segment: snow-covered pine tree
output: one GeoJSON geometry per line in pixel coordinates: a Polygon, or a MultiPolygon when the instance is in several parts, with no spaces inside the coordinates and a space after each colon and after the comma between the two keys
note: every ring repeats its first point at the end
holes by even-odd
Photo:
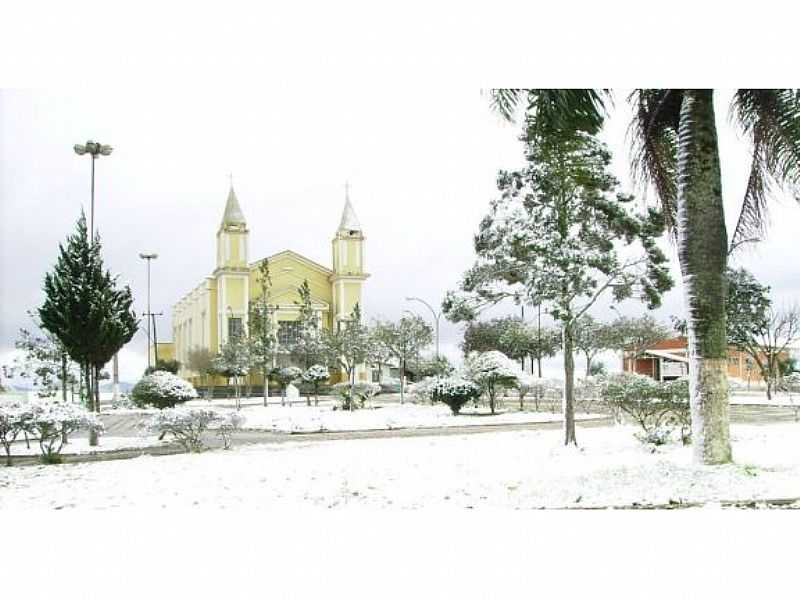
{"type": "Polygon", "coordinates": [[[565,379],[564,404],[565,444],[576,444],[574,413],[574,322],[588,311],[604,292],[611,291],[616,301],[633,296],[635,291],[651,307],[659,306],[661,294],[673,285],[667,269],[667,259],[655,241],[664,231],[663,216],[651,208],[643,217],[628,209],[633,198],[617,193],[618,182],[609,171],[611,156],[606,147],[593,136],[579,131],[548,131],[543,136],[529,114],[525,136],[527,167],[517,171],[499,173],[497,184],[502,196],[491,202],[489,214],[482,221],[474,242],[479,261],[465,276],[461,294],[449,293],[443,306],[450,317],[467,317],[475,312],[474,307],[498,302],[504,298],[526,298],[532,305],[549,304],[551,316],[562,326],[565,379]]]}
{"type": "MultiPolygon", "coordinates": [[[[89,243],[85,216],[82,211],[74,233],[67,238],[66,245],[59,244],[59,255],[52,271],[46,274],[44,284],[45,300],[38,313],[43,328],[55,336],[73,360],[82,366],[88,391],[87,407],[95,412],[99,412],[99,394],[98,375],[104,364],[126,343],[132,338],[138,327],[138,319],[131,308],[133,301],[129,286],[118,290],[115,277],[103,269],[99,235],[89,243]]],[[[90,445],[97,445],[97,433],[93,427],[90,431],[90,445]]]]}

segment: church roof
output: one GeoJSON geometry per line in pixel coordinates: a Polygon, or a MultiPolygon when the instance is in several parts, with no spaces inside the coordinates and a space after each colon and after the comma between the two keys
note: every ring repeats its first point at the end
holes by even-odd
{"type": "Polygon", "coordinates": [[[349,198],[349,193],[346,197],[345,205],[342,214],[338,230],[355,231],[361,231],[361,226],[356,215],[349,198]]]}
{"type": "Polygon", "coordinates": [[[231,184],[221,225],[221,226],[230,225],[245,225],[246,221],[233,188],[231,184]]]}

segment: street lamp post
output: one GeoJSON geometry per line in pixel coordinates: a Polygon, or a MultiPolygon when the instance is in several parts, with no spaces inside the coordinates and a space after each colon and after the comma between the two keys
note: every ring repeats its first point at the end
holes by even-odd
{"type": "Polygon", "coordinates": [[[139,256],[142,259],[147,261],[147,335],[148,345],[147,352],[148,368],[151,368],[150,350],[151,336],[151,327],[150,323],[151,319],[151,313],[150,300],[151,290],[150,279],[151,261],[158,258],[158,253],[140,253],[139,256]]]}
{"type": "Polygon", "coordinates": [[[441,311],[435,311],[433,307],[429,303],[422,299],[417,297],[405,297],[406,301],[417,301],[425,305],[431,312],[434,318],[435,329],[436,351],[436,356],[437,362],[440,354],[439,339],[439,322],[441,315],[441,311]]]}
{"type": "Polygon", "coordinates": [[[89,140],[85,145],[77,144],[73,146],[75,153],[81,155],[89,154],[91,158],[91,198],[89,240],[92,244],[94,240],[94,207],[95,203],[94,199],[95,195],[95,160],[100,156],[109,156],[112,152],[113,148],[109,145],[105,145],[89,140]]]}
{"type": "MultiPolygon", "coordinates": [[[[91,155],[91,198],[90,221],[90,227],[88,231],[89,244],[93,245],[95,237],[94,220],[95,172],[95,160],[100,156],[109,156],[113,150],[111,146],[98,143],[88,139],[85,145],[77,144],[73,146],[75,153],[81,156],[87,154],[91,155]]],[[[90,436],[90,445],[97,445],[96,433],[92,428],[90,436]]],[[[114,359],[114,373],[118,374],[118,357],[115,352],[114,359]]],[[[95,410],[99,412],[99,396],[95,389],[95,410]]],[[[94,388],[100,383],[92,376],[94,388]]],[[[115,399],[117,396],[118,384],[115,384],[115,399]]]]}

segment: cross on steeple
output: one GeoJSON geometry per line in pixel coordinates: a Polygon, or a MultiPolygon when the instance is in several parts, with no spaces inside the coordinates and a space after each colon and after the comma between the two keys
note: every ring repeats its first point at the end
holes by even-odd
{"type": "Polygon", "coordinates": [[[233,176],[232,172],[229,172],[228,176],[229,178],[230,187],[232,188],[233,186],[233,176]]]}
{"type": "Polygon", "coordinates": [[[346,199],[349,199],[349,194],[350,186],[349,181],[346,181],[345,186],[345,191],[346,199]]]}

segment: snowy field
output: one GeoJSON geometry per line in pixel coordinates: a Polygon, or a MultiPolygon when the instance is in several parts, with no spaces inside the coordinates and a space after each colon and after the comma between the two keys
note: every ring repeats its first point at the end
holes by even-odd
{"type": "MultiPolygon", "coordinates": [[[[245,428],[249,429],[288,433],[337,431],[387,430],[405,428],[447,427],[525,423],[537,423],[561,421],[561,415],[552,413],[509,411],[492,415],[487,408],[465,408],[460,415],[454,417],[448,407],[442,404],[436,405],[393,404],[352,411],[333,410],[333,406],[308,407],[304,406],[285,407],[275,406],[249,406],[241,409],[246,419],[245,428]]],[[[605,415],[581,415],[578,419],[601,418],[605,415]]]]}
{"type": "Polygon", "coordinates": [[[192,455],[148,456],[122,461],[0,468],[0,509],[145,507],[277,508],[316,507],[433,508],[488,508],[583,507],[678,501],[717,501],[800,496],[800,425],[794,423],[763,426],[734,425],[732,429],[736,464],[719,467],[704,467],[691,464],[690,449],[674,444],[652,452],[632,438],[633,429],[626,427],[578,428],[581,450],[560,446],[560,430],[485,433],[476,435],[346,440],[246,446],[228,451],[221,450],[192,455]]]}

